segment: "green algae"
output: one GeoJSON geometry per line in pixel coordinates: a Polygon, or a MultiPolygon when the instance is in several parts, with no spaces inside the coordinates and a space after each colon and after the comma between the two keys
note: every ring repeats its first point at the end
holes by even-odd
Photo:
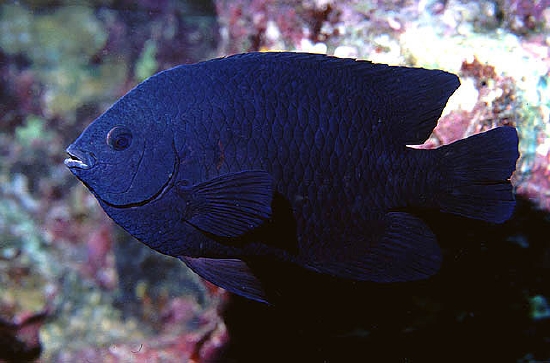
{"type": "Polygon", "coordinates": [[[92,346],[96,349],[107,348],[121,340],[125,341],[129,340],[142,341],[148,332],[148,328],[133,318],[123,320],[121,312],[113,306],[113,299],[112,295],[103,291],[93,284],[84,280],[75,271],[67,270],[60,287],[59,296],[55,299],[56,313],[56,319],[52,320],[41,329],[41,338],[45,350],[42,355],[43,361],[58,361],[66,352],[92,346]]]}
{"type": "Polygon", "coordinates": [[[16,128],[15,132],[16,142],[25,147],[31,147],[34,141],[39,140],[42,142],[47,142],[51,141],[54,137],[53,132],[47,129],[45,125],[45,120],[38,116],[34,115],[28,115],[25,120],[23,125],[16,128]]]}
{"type": "Polygon", "coordinates": [[[104,49],[109,36],[104,24],[95,16],[93,9],[81,5],[61,7],[46,13],[35,13],[22,6],[11,4],[5,4],[0,7],[0,48],[9,55],[22,55],[28,59],[35,76],[45,86],[44,103],[44,113],[48,116],[62,116],[74,119],[76,109],[86,103],[102,100],[126,79],[127,68],[124,62],[114,57],[104,56],[100,65],[91,60],[104,49]]]}
{"type": "Polygon", "coordinates": [[[49,256],[47,243],[41,234],[34,214],[39,209],[39,202],[29,194],[26,177],[20,174],[9,176],[0,176],[0,255],[4,258],[0,259],[0,306],[12,306],[15,311],[38,311],[44,308],[47,300],[43,290],[47,282],[56,276],[57,266],[49,256]]]}
{"type": "Polygon", "coordinates": [[[28,184],[28,180],[23,174],[16,174],[12,176],[1,175],[0,180],[0,195],[2,198],[2,203],[0,203],[0,234],[2,242],[0,249],[15,247],[21,250],[23,254],[23,258],[28,259],[31,264],[44,276],[54,276],[59,271],[56,263],[51,262],[48,253],[48,244],[40,230],[35,214],[38,210],[40,206],[39,202],[29,191],[28,184]]]}
{"type": "MultiPolygon", "coordinates": [[[[59,355],[69,349],[77,349],[90,345],[107,347],[115,341],[131,337],[139,342],[147,331],[147,327],[132,319],[122,320],[121,312],[113,306],[114,294],[100,288],[90,280],[83,279],[82,274],[74,269],[74,263],[83,258],[77,251],[68,251],[51,238],[39,215],[45,201],[36,198],[29,191],[27,178],[20,173],[12,176],[4,175],[0,176],[0,266],[0,307],[8,308],[15,314],[26,312],[36,312],[48,309],[52,318],[41,329],[41,338],[44,349],[42,356],[43,361],[58,361],[59,355]],[[63,264],[58,262],[64,260],[63,264]]],[[[39,118],[30,118],[29,124],[22,133],[27,133],[23,140],[31,140],[43,126],[39,118]]],[[[84,215],[90,215],[90,206],[80,206],[84,215]]]]}
{"type": "Polygon", "coordinates": [[[91,8],[80,6],[61,7],[49,14],[36,14],[21,6],[9,4],[1,6],[0,47],[9,54],[22,53],[32,61],[34,65],[41,67],[53,67],[57,64],[66,62],[83,64],[87,62],[90,56],[96,53],[105,45],[108,35],[103,26],[95,17],[91,8]]]}
{"type": "Polygon", "coordinates": [[[158,69],[158,64],[156,60],[157,46],[153,40],[149,39],[145,43],[142,51],[139,58],[136,63],[135,68],[135,75],[136,81],[140,82],[153,75],[158,69]]]}

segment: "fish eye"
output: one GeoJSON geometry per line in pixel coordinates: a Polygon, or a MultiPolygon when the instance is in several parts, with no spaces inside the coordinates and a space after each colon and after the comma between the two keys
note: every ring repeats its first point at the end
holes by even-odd
{"type": "Polygon", "coordinates": [[[127,149],[131,145],[132,139],[132,134],[130,130],[126,127],[122,126],[114,126],[108,133],[106,139],[107,144],[115,151],[121,151],[127,149]]]}

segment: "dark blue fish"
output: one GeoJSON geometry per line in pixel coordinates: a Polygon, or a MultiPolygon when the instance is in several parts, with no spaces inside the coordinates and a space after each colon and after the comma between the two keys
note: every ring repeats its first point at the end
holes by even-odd
{"type": "Polygon", "coordinates": [[[432,150],[411,149],[405,145],[421,144],[429,137],[447,101],[459,85],[457,76],[443,71],[391,66],[321,55],[290,53],[249,53],[174,68],[155,75],[137,86],[92,123],[68,149],[66,165],[91,191],[109,216],[136,238],[157,251],[180,259],[205,279],[232,292],[259,301],[267,300],[262,284],[247,264],[259,258],[271,258],[300,265],[307,269],[344,278],[378,282],[410,281],[427,278],[438,271],[442,256],[433,233],[421,219],[409,213],[414,208],[429,208],[496,223],[509,219],[515,204],[510,178],[518,157],[517,134],[514,128],[502,127],[432,150]]]}

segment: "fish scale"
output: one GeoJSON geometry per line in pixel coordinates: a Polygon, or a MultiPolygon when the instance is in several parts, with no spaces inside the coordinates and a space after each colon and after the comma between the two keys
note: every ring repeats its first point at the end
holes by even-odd
{"type": "Polygon", "coordinates": [[[180,259],[200,276],[232,292],[264,303],[270,300],[269,293],[253,267],[258,260],[265,257],[342,278],[383,283],[424,279],[436,273],[443,261],[435,236],[410,207],[435,209],[499,224],[511,216],[515,202],[509,180],[518,157],[516,131],[509,127],[498,128],[434,150],[415,150],[405,145],[423,143],[432,132],[450,95],[460,85],[456,76],[442,71],[392,66],[312,54],[283,52],[279,53],[248,53],[174,68],[155,75],[137,86],[91,124],[68,149],[65,164],[92,191],[107,214],[136,238],[157,251],[180,259]]]}

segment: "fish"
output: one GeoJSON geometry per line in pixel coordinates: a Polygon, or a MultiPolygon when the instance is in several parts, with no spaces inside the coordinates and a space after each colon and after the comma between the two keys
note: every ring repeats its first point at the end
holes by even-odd
{"type": "Polygon", "coordinates": [[[510,179],[519,156],[516,128],[505,125],[432,150],[412,147],[428,140],[449,98],[461,83],[456,75],[440,70],[388,65],[318,54],[286,52],[254,52],[223,57],[188,65],[182,65],[157,73],[131,90],[91,123],[67,149],[66,167],[92,192],[107,215],[135,238],[159,253],[177,258],[203,278],[228,291],[259,302],[270,303],[266,288],[250,266],[263,258],[298,266],[311,272],[349,280],[388,283],[428,279],[440,269],[443,255],[433,232],[414,210],[433,210],[497,224],[505,222],[513,214],[515,199],[510,179]]]}

